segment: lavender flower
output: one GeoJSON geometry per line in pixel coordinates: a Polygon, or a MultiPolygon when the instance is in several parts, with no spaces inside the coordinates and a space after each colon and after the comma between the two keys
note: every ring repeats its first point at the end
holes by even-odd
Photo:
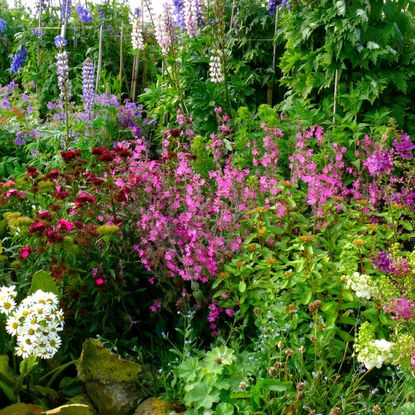
{"type": "Polygon", "coordinates": [[[210,58],[209,69],[209,73],[211,82],[214,83],[220,83],[224,81],[224,77],[222,63],[222,57],[223,53],[222,51],[218,49],[219,50],[212,50],[212,54],[210,58]]]}
{"type": "Polygon", "coordinates": [[[134,9],[134,16],[138,18],[139,17],[141,16],[141,11],[139,7],[138,7],[134,9]]]}
{"type": "Polygon", "coordinates": [[[397,154],[403,158],[408,160],[413,158],[413,154],[411,153],[415,148],[415,144],[412,143],[411,140],[410,136],[406,135],[401,135],[398,139],[393,140],[393,146],[397,154]]]}
{"type": "Polygon", "coordinates": [[[173,0],[173,5],[174,9],[173,11],[174,19],[176,26],[180,28],[181,31],[183,31],[185,27],[185,20],[184,5],[184,1],[182,0],[173,0]]]}
{"type": "Polygon", "coordinates": [[[41,38],[45,35],[44,31],[40,28],[33,28],[32,31],[32,35],[36,37],[41,38]]]}
{"type": "Polygon", "coordinates": [[[6,20],[5,20],[1,18],[0,19],[0,33],[4,33],[7,29],[7,25],[6,20]]]}
{"type": "Polygon", "coordinates": [[[16,134],[16,137],[14,141],[15,145],[20,146],[22,146],[26,144],[26,142],[23,137],[23,133],[21,132],[20,132],[16,134]]]}
{"type": "Polygon", "coordinates": [[[163,3],[163,15],[158,16],[156,24],[156,38],[162,50],[162,54],[168,54],[170,50],[176,39],[176,36],[174,28],[173,20],[171,12],[171,6],[167,3],[163,3]]]}
{"type": "Polygon", "coordinates": [[[24,62],[27,56],[27,48],[25,47],[23,47],[19,53],[13,57],[11,65],[11,71],[15,74],[16,74],[24,62]]]}
{"type": "Polygon", "coordinates": [[[60,99],[69,101],[71,94],[71,87],[69,78],[68,55],[66,51],[64,51],[57,54],[56,62],[58,79],[58,84],[60,91],[60,99]]]}
{"type": "Polygon", "coordinates": [[[88,58],[84,61],[83,68],[83,98],[85,114],[88,118],[91,118],[94,102],[95,97],[94,84],[94,67],[90,59],[88,58]]]}
{"type": "Polygon", "coordinates": [[[267,7],[269,14],[274,15],[276,12],[278,6],[281,5],[281,8],[289,8],[289,0],[268,0],[268,5],[267,7]]]}
{"type": "Polygon", "coordinates": [[[68,43],[67,39],[61,36],[56,36],[54,39],[55,46],[58,48],[60,48],[65,47],[68,43]]]}
{"type": "Polygon", "coordinates": [[[68,23],[69,20],[71,15],[72,1],[70,0],[60,0],[61,12],[61,24],[68,23]]]}
{"type": "Polygon", "coordinates": [[[197,6],[195,0],[185,0],[185,24],[187,32],[190,37],[193,37],[197,35],[198,24],[197,19],[197,11],[198,13],[197,6]]]}
{"type": "Polygon", "coordinates": [[[82,7],[83,6],[78,6],[76,9],[77,14],[81,21],[85,23],[93,20],[93,17],[89,9],[82,7]]]}
{"type": "Polygon", "coordinates": [[[135,16],[135,17],[132,23],[133,26],[131,35],[132,47],[135,50],[144,50],[144,44],[142,32],[141,27],[141,21],[139,16],[135,16]]]}

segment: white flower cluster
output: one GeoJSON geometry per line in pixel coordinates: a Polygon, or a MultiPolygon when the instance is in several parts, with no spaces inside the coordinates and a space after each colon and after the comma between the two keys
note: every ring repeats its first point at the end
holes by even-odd
{"type": "Polygon", "coordinates": [[[135,50],[144,50],[144,44],[143,35],[142,33],[140,16],[135,16],[133,21],[132,24],[133,25],[131,34],[132,48],[135,50]]]}
{"type": "Polygon", "coordinates": [[[218,49],[219,50],[212,50],[211,53],[212,53],[210,59],[209,67],[209,71],[210,79],[212,83],[220,83],[224,81],[224,77],[222,65],[222,56],[223,52],[222,51],[218,49]]]}
{"type": "Polygon", "coordinates": [[[6,331],[11,335],[17,337],[16,355],[26,358],[32,355],[45,359],[52,358],[59,348],[61,344],[61,339],[58,334],[63,328],[63,312],[59,307],[58,299],[55,294],[38,290],[33,294],[24,299],[17,307],[15,300],[16,293],[15,287],[2,287],[0,290],[0,302],[1,306],[0,311],[8,316],[6,323],[6,331]]]}
{"type": "Polygon", "coordinates": [[[371,341],[359,351],[357,358],[359,362],[364,364],[367,369],[369,370],[375,367],[380,368],[384,363],[392,360],[392,355],[393,343],[389,342],[384,339],[374,340],[371,341]]]}
{"type": "Polygon", "coordinates": [[[347,287],[355,292],[356,296],[364,298],[369,299],[379,294],[378,288],[371,277],[367,275],[358,273],[359,272],[354,272],[351,276],[347,276],[343,277],[347,287]]]}

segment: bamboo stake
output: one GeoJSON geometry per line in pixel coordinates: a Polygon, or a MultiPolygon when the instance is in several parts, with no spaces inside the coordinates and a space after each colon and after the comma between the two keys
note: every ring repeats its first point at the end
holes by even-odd
{"type": "Polygon", "coordinates": [[[101,24],[99,34],[99,53],[98,58],[97,73],[95,90],[98,92],[99,85],[100,79],[100,75],[102,63],[102,41],[103,27],[101,24]]]}

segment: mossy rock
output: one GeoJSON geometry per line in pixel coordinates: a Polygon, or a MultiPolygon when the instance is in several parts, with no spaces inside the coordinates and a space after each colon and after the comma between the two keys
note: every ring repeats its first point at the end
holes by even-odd
{"type": "Polygon", "coordinates": [[[88,405],[80,404],[66,404],[59,407],[49,410],[45,411],[40,414],[44,415],[95,415],[95,414],[88,405]]]}
{"type": "Polygon", "coordinates": [[[16,403],[0,410],[0,415],[40,415],[44,410],[44,409],[37,405],[31,404],[20,403],[16,403]]]}
{"type": "Polygon", "coordinates": [[[140,404],[134,413],[134,415],[173,415],[178,414],[172,408],[172,406],[167,402],[159,398],[152,397],[147,399],[140,404]]]}
{"type": "Polygon", "coordinates": [[[131,415],[138,404],[136,404],[140,394],[137,385],[131,382],[120,382],[109,384],[103,384],[99,382],[86,382],[86,388],[88,396],[100,415],[131,415]]]}
{"type": "Polygon", "coordinates": [[[115,382],[135,382],[138,375],[142,370],[140,365],[134,362],[122,359],[108,350],[98,341],[94,339],[88,339],[84,342],[82,352],[77,367],[79,379],[84,382],[97,381],[103,384],[111,384],[115,382]]]}

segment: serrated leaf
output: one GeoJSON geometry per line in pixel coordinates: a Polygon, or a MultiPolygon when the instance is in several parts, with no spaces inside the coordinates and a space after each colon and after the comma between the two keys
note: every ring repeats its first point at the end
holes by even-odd
{"type": "Polygon", "coordinates": [[[31,287],[29,291],[29,295],[34,293],[38,290],[41,290],[45,292],[50,292],[56,294],[54,295],[59,295],[59,290],[52,276],[49,272],[45,271],[39,271],[33,274],[31,287]]]}

